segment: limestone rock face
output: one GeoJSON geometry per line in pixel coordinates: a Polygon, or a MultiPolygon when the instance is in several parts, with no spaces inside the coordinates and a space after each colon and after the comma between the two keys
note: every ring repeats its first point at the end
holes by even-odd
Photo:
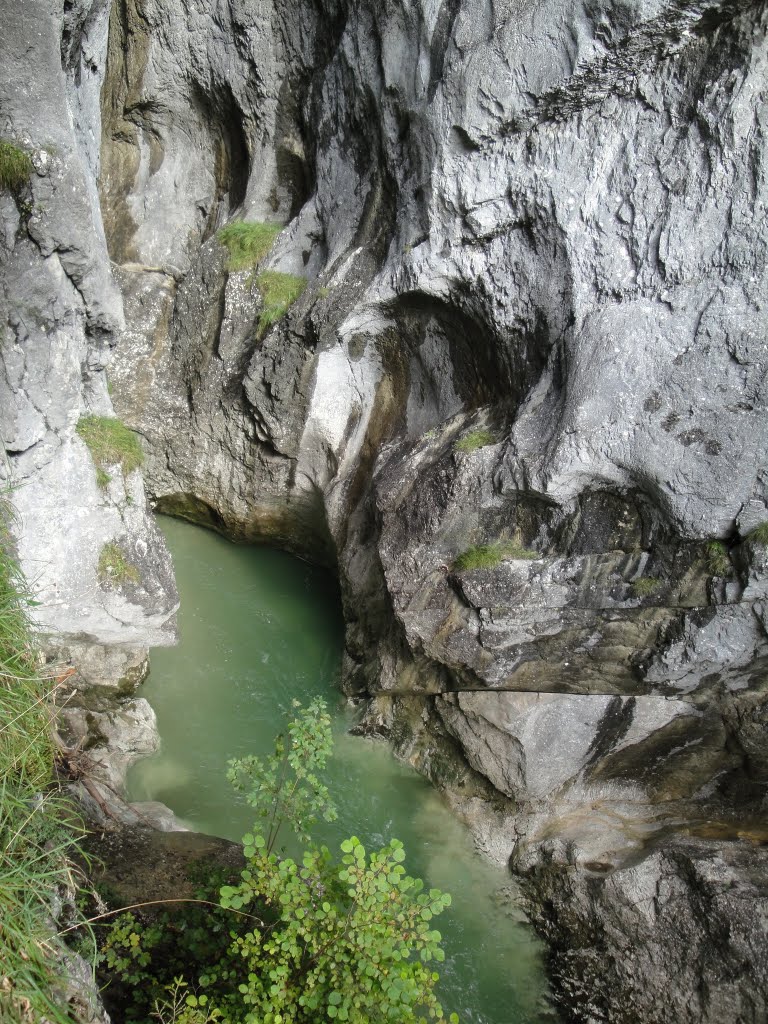
{"type": "Polygon", "coordinates": [[[750,844],[750,835],[745,829],[740,842],[727,842],[718,849],[699,838],[675,839],[625,871],[606,876],[604,865],[594,864],[581,873],[547,866],[530,877],[531,914],[554,945],[553,968],[579,1008],[573,1019],[629,1022],[647,1019],[666,1024],[688,1019],[714,1024],[726,1021],[758,1021],[766,1014],[765,991],[767,982],[765,852],[750,844]],[[659,935],[665,935],[663,970],[656,960],[659,935]],[[726,944],[717,938],[727,933],[726,944]]]}
{"type": "Polygon", "coordinates": [[[104,643],[150,644],[171,642],[174,636],[175,586],[167,550],[147,510],[142,480],[136,472],[126,476],[112,466],[99,486],[91,454],[75,429],[83,415],[113,416],[104,370],[115,338],[124,325],[122,298],[111,272],[96,186],[100,157],[100,91],[104,74],[110,6],[105,0],[77,0],[62,11],[57,4],[30,3],[5,12],[0,90],[4,137],[29,154],[32,167],[27,183],[0,193],[0,239],[2,339],[0,346],[0,428],[6,452],[0,479],[11,490],[19,557],[38,602],[35,614],[43,630],[72,634],[104,643]],[[106,544],[118,544],[138,574],[131,586],[113,586],[99,569],[100,555],[106,544]]]}
{"type": "Polygon", "coordinates": [[[763,861],[741,826],[766,810],[768,554],[757,529],[768,523],[766,132],[767,10],[752,0],[509,3],[186,0],[77,1],[65,15],[36,0],[8,18],[9,80],[1,97],[10,133],[34,153],[31,192],[0,195],[5,265],[2,430],[21,489],[20,555],[28,567],[41,555],[31,536],[48,536],[52,569],[40,567],[45,588],[68,572],[70,590],[48,603],[47,623],[106,642],[166,636],[172,588],[136,475],[100,491],[75,425],[83,410],[117,414],[143,437],[146,485],[155,505],[243,540],[269,541],[339,566],[347,623],[344,688],[369,703],[364,728],[388,733],[397,751],[437,783],[491,856],[508,861],[553,912],[540,927],[584,939],[585,960],[558,959],[561,989],[585,1019],[660,1021],[673,1004],[677,1022],[763,1019],[758,943],[743,939],[741,904],[719,897],[726,889],[761,892],[763,861]],[[216,232],[232,218],[282,227],[271,250],[237,271],[216,232]],[[141,583],[112,588],[96,581],[98,545],[118,539],[141,564],[141,583]],[[283,317],[264,325],[263,270],[303,276],[307,287],[283,317]],[[633,892],[667,885],[678,894],[660,905],[653,927],[633,918],[633,892]],[[24,32],[34,21],[33,50],[48,87],[19,91],[24,32]],[[573,983],[590,957],[606,969],[597,1003],[573,983]],[[601,956],[625,928],[638,968],[601,956]],[[720,822],[683,850],[674,835],[720,822]],[[691,968],[670,980],[679,953],[694,948],[691,968]],[[702,905],[736,925],[709,928],[702,905]],[[742,959],[738,982],[719,968],[742,959]],[[111,397],[102,371],[110,350],[111,397]]]}

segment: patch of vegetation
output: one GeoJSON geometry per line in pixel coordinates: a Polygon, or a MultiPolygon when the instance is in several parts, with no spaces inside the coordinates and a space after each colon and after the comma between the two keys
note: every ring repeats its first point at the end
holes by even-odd
{"type": "Polygon", "coordinates": [[[523,547],[517,540],[507,542],[498,542],[490,545],[478,546],[467,549],[454,560],[453,567],[455,571],[467,571],[485,568],[494,568],[502,561],[506,559],[516,559],[533,560],[539,557],[535,550],[523,547]]]}
{"type": "Polygon", "coordinates": [[[754,543],[764,546],[768,546],[768,521],[759,525],[748,534],[748,539],[754,543]]]}
{"type": "Polygon", "coordinates": [[[270,326],[281,318],[292,304],[298,299],[306,288],[307,282],[305,278],[298,276],[275,271],[265,271],[257,276],[256,283],[262,296],[264,304],[259,320],[257,332],[257,338],[263,338],[270,326]]]}
{"type": "Polygon", "coordinates": [[[724,577],[730,574],[732,568],[727,548],[723,542],[714,540],[707,543],[706,548],[706,554],[705,558],[707,570],[714,576],[724,577]]]}
{"type": "Polygon", "coordinates": [[[72,1016],[55,998],[64,978],[63,945],[52,932],[51,905],[54,893],[72,892],[74,875],[71,860],[79,833],[55,785],[50,693],[58,683],[42,677],[40,663],[27,612],[31,603],[21,571],[10,552],[10,510],[7,500],[0,498],[0,1022],[50,1021],[54,1024],[71,1024],[72,1016]]]}
{"type": "Polygon", "coordinates": [[[11,142],[4,140],[0,140],[0,188],[12,192],[17,192],[28,182],[34,168],[29,155],[23,150],[11,142]]]}
{"type": "Polygon", "coordinates": [[[281,225],[258,222],[235,221],[227,225],[217,233],[217,239],[230,250],[227,268],[231,273],[251,269],[266,256],[282,228],[281,225]]]}
{"type": "Polygon", "coordinates": [[[331,722],[324,702],[318,697],[305,710],[295,701],[296,717],[276,740],[274,754],[266,758],[250,757],[230,762],[229,778],[255,811],[256,825],[243,839],[246,867],[237,883],[220,887],[218,908],[190,927],[186,918],[167,927],[145,926],[129,915],[115,922],[104,948],[105,961],[137,1001],[130,1009],[131,1019],[203,1024],[209,1020],[303,1024],[332,1020],[365,1024],[420,1024],[428,1019],[437,1024],[459,1024],[457,1015],[445,1016],[434,989],[439,979],[432,963],[444,960],[440,933],[433,929],[433,921],[450,903],[450,897],[405,874],[403,845],[395,838],[378,851],[368,852],[356,836],[342,842],[340,859],[311,841],[311,829],[319,819],[334,820],[337,813],[321,778],[332,750],[331,722]],[[305,847],[297,860],[278,852],[278,835],[286,825],[305,847]],[[174,1007],[183,1007],[181,1016],[174,1015],[174,1007]]]}
{"type": "Polygon", "coordinates": [[[470,432],[454,443],[454,450],[465,453],[470,453],[480,448],[488,446],[496,443],[496,437],[490,432],[483,429],[479,429],[470,432]]]}
{"type": "Polygon", "coordinates": [[[633,582],[630,588],[633,595],[639,598],[650,596],[657,592],[661,584],[661,579],[654,577],[642,577],[633,582]]]}
{"type": "Polygon", "coordinates": [[[98,567],[98,577],[104,583],[110,583],[119,585],[127,582],[136,583],[140,582],[140,573],[136,566],[129,562],[123,549],[116,542],[108,542],[102,548],[99,556],[98,567]]]}
{"type": "Polygon", "coordinates": [[[88,415],[79,420],[76,430],[89,449],[97,472],[97,482],[100,487],[106,487],[110,479],[108,468],[119,464],[125,476],[142,465],[144,457],[137,435],[116,418],[88,415]]]}
{"type": "Polygon", "coordinates": [[[324,299],[327,298],[330,293],[330,288],[327,286],[322,286],[318,289],[317,294],[318,298],[324,299]]]}

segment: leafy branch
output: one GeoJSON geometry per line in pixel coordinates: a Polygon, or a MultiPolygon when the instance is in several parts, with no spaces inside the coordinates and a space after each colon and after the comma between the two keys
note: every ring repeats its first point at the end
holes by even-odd
{"type": "MultiPolygon", "coordinates": [[[[356,836],[342,841],[340,858],[335,858],[327,847],[311,844],[308,832],[320,817],[334,821],[336,810],[321,777],[333,748],[330,720],[324,701],[315,699],[305,708],[294,701],[295,717],[276,741],[274,753],[267,758],[250,757],[230,762],[229,777],[256,812],[257,824],[242,840],[246,864],[238,883],[220,887],[220,905],[213,911],[252,916],[228,931],[229,946],[213,943],[202,957],[179,948],[171,965],[159,952],[170,945],[155,926],[142,932],[134,920],[119,919],[108,951],[112,968],[135,989],[140,987],[158,1020],[198,1024],[200,1018],[252,1024],[315,1024],[319,1019],[364,1024],[427,1024],[457,1024],[458,1016],[444,1013],[435,988],[439,979],[433,965],[444,960],[440,932],[433,928],[433,919],[451,904],[449,896],[406,874],[404,845],[396,839],[370,853],[356,836]],[[282,825],[288,825],[305,844],[301,856],[295,859],[275,852],[282,825]],[[150,966],[152,948],[159,953],[150,966]]],[[[204,929],[188,928],[182,923],[174,926],[176,947],[191,933],[206,938],[204,929]]]]}

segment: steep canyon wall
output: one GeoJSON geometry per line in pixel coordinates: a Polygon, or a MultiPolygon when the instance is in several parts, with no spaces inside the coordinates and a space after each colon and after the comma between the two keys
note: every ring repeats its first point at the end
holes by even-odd
{"type": "Polygon", "coordinates": [[[333,2],[122,0],[35,1],[8,15],[1,132],[30,150],[35,168],[24,194],[1,193],[3,267],[2,427],[19,515],[19,555],[42,587],[41,621],[80,642],[142,646],[169,639],[175,598],[168,563],[144,500],[240,539],[273,542],[339,568],[347,625],[344,690],[365,703],[364,729],[387,734],[398,751],[440,786],[490,856],[511,862],[552,945],[554,970],[576,1020],[764,1021],[766,980],[766,601],[768,550],[758,529],[767,522],[766,33],[766,6],[752,2],[333,2]],[[143,438],[145,470],[98,487],[77,420],[114,411],[143,438]],[[216,231],[234,217],[283,227],[261,266],[233,272],[216,231]],[[283,319],[262,332],[258,269],[300,275],[308,285],[283,319]],[[139,583],[99,579],[98,550],[117,538],[141,570],[139,583]]]}

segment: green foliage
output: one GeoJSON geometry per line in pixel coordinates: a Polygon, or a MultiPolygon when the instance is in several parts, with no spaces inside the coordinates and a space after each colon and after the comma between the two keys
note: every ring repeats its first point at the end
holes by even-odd
{"type": "Polygon", "coordinates": [[[116,418],[89,415],[80,419],[75,430],[88,447],[97,471],[97,483],[102,487],[106,486],[110,479],[107,469],[118,464],[126,476],[142,465],[144,456],[137,435],[116,418]]]}
{"type": "Polygon", "coordinates": [[[631,584],[631,590],[634,596],[640,598],[653,595],[659,588],[661,584],[660,578],[652,577],[642,577],[631,584]]]}
{"type": "Polygon", "coordinates": [[[48,781],[53,757],[49,712],[46,703],[47,686],[39,673],[38,655],[29,626],[28,609],[32,603],[20,568],[10,553],[10,529],[12,514],[8,500],[0,497],[0,724],[0,784],[13,780],[18,784],[34,789],[48,781]]]}
{"type": "Polygon", "coordinates": [[[61,946],[51,933],[51,893],[73,887],[71,860],[78,831],[52,784],[54,756],[49,699],[50,682],[40,675],[40,660],[29,624],[28,609],[31,604],[20,569],[10,553],[10,511],[7,499],[0,499],[0,1022],[11,1024],[44,1019],[56,1024],[72,1021],[70,1015],[54,996],[62,976],[61,946]]]}
{"type": "Polygon", "coordinates": [[[754,528],[748,535],[748,539],[754,543],[764,546],[768,546],[768,520],[754,528]]]}
{"type": "Polygon", "coordinates": [[[28,181],[33,170],[32,162],[28,154],[11,142],[4,140],[0,140],[0,189],[15,192],[19,191],[28,181]]]}
{"type": "Polygon", "coordinates": [[[321,816],[330,821],[336,814],[321,778],[332,746],[329,716],[322,700],[316,699],[305,709],[295,702],[296,716],[276,742],[274,755],[263,759],[253,757],[231,762],[230,778],[251,804],[264,828],[257,827],[243,839],[246,866],[237,883],[221,886],[219,914],[230,913],[229,946],[210,951],[205,964],[180,949],[186,940],[178,938],[169,964],[164,954],[153,959],[151,974],[144,954],[170,942],[162,935],[142,933],[133,919],[122,919],[105,953],[113,968],[155,1004],[156,1018],[190,1024],[219,1019],[225,1024],[314,1024],[328,1020],[365,1024],[447,1022],[434,989],[439,977],[432,965],[443,960],[440,933],[433,928],[433,920],[450,904],[450,897],[406,874],[402,844],[393,838],[382,850],[368,852],[356,837],[343,841],[339,860],[325,847],[308,844],[296,859],[275,852],[278,833],[284,823],[306,842],[310,826],[321,816]],[[188,1011],[198,1011],[201,1017],[182,1016],[188,1011]],[[184,967],[177,969],[179,953],[184,967]]]}
{"type": "Polygon", "coordinates": [[[718,576],[722,577],[730,574],[732,568],[727,548],[723,542],[715,540],[707,543],[706,548],[706,566],[709,572],[714,576],[718,576]]]}
{"type": "Polygon", "coordinates": [[[99,556],[98,567],[98,573],[100,581],[108,584],[119,585],[127,582],[136,583],[140,582],[140,574],[138,568],[127,560],[125,553],[116,542],[108,542],[102,548],[99,556]]]}
{"type": "Polygon", "coordinates": [[[483,429],[479,429],[470,432],[454,443],[454,450],[463,453],[470,453],[480,448],[488,446],[496,443],[496,439],[492,433],[483,429]]]}
{"type": "Polygon", "coordinates": [[[477,546],[467,549],[454,560],[453,567],[455,571],[467,571],[486,568],[495,568],[503,559],[516,559],[533,560],[538,557],[538,553],[534,550],[526,548],[516,541],[500,542],[489,545],[477,546]]]}
{"type": "MultiPolygon", "coordinates": [[[[323,699],[315,697],[299,717],[289,723],[286,734],[281,734],[275,739],[275,753],[264,759],[252,756],[229,762],[228,778],[238,792],[243,793],[265,829],[267,853],[271,853],[282,825],[286,824],[302,843],[308,843],[312,828],[321,817],[330,822],[335,821],[338,813],[320,776],[333,749],[330,717],[323,699]]],[[[301,708],[299,702],[293,701],[293,708],[301,708]]]]}
{"type": "Polygon", "coordinates": [[[266,333],[269,327],[283,316],[291,305],[300,297],[306,287],[306,279],[299,276],[273,271],[265,271],[257,276],[256,282],[263,299],[264,305],[259,320],[257,332],[257,337],[262,338],[266,333]]]}
{"type": "Polygon", "coordinates": [[[217,233],[217,238],[229,251],[229,259],[227,268],[231,273],[252,268],[265,257],[282,229],[280,225],[257,222],[236,221],[227,225],[217,233]]]}
{"type": "Polygon", "coordinates": [[[138,986],[152,979],[146,968],[151,964],[152,952],[158,945],[162,936],[162,931],[158,926],[143,927],[132,913],[125,913],[116,918],[111,926],[107,941],[102,948],[102,958],[108,969],[117,973],[127,985],[138,986]]]}
{"type": "Polygon", "coordinates": [[[221,1019],[222,1015],[218,1009],[209,1009],[207,1005],[208,1000],[205,995],[197,996],[189,991],[188,983],[180,976],[176,976],[172,982],[165,986],[166,995],[161,999],[156,999],[152,1016],[162,1024],[208,1024],[221,1019]]]}
{"type": "Polygon", "coordinates": [[[432,919],[451,903],[448,896],[435,889],[425,892],[422,882],[405,874],[403,845],[394,839],[380,851],[368,853],[356,837],[343,841],[340,866],[325,847],[307,849],[299,862],[267,853],[262,836],[245,836],[248,865],[239,886],[222,889],[222,904],[239,908],[263,900],[274,916],[269,929],[248,932],[236,940],[234,948],[243,960],[237,996],[224,1002],[225,1018],[252,1024],[277,1024],[278,1020],[309,1024],[328,1019],[356,1022],[415,1022],[426,1019],[446,1020],[434,990],[438,977],[429,962],[443,960],[440,933],[432,928],[432,919]]]}
{"type": "MultiPolygon", "coordinates": [[[[196,880],[195,899],[188,902],[172,905],[160,912],[143,911],[143,918],[131,912],[122,914],[110,924],[100,950],[98,976],[103,986],[105,1003],[113,1018],[144,1022],[162,1012],[162,1020],[174,1020],[180,981],[186,986],[186,992],[197,997],[200,990],[193,985],[212,965],[226,963],[234,938],[252,928],[255,920],[250,916],[234,914],[218,905],[219,889],[224,882],[232,882],[234,877],[224,877],[220,868],[206,865],[201,867],[208,877],[196,880]]],[[[218,992],[202,996],[204,1006],[218,992]]],[[[198,1024],[194,1015],[187,1024],[198,1024]]],[[[225,980],[222,985],[225,992],[228,984],[225,980]]]]}

